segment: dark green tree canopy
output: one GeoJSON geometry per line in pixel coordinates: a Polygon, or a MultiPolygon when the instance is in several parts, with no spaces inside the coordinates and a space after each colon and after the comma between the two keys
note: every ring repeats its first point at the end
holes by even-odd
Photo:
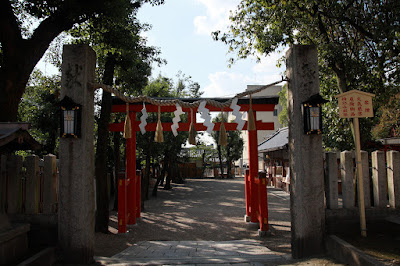
{"type": "Polygon", "coordinates": [[[62,1],[58,0],[41,1],[37,0],[27,0],[23,1],[11,0],[4,0],[0,2],[0,121],[15,121],[17,118],[17,113],[18,105],[23,94],[30,75],[36,65],[48,48],[51,42],[61,33],[70,29],[75,25],[82,23],[92,18],[111,18],[115,21],[131,16],[138,7],[144,2],[149,2],[153,4],[158,4],[163,2],[163,0],[138,0],[134,1],[128,0],[89,0],[85,1],[69,0],[62,1]],[[32,24],[37,24],[35,29],[32,24]]]}
{"type": "Polygon", "coordinates": [[[228,44],[231,51],[237,52],[237,58],[245,58],[251,55],[268,54],[284,46],[294,44],[314,44],[318,47],[320,57],[324,60],[320,63],[325,65],[337,75],[340,91],[346,91],[352,89],[362,89],[372,92],[382,92],[382,86],[399,83],[399,60],[400,50],[398,44],[400,40],[400,2],[395,0],[382,1],[378,0],[356,1],[352,0],[338,1],[330,0],[282,1],[266,0],[262,1],[248,0],[242,0],[237,10],[231,17],[232,24],[228,33],[222,34],[218,31],[213,33],[215,39],[220,40],[228,44]]]}
{"type": "MultiPolygon", "coordinates": [[[[306,0],[302,1],[292,0],[285,1],[265,0],[242,0],[237,9],[231,16],[231,25],[228,32],[224,33],[218,31],[213,33],[214,39],[224,42],[229,46],[229,50],[237,54],[236,59],[231,59],[231,63],[238,59],[254,56],[266,55],[293,44],[316,45],[319,53],[320,78],[322,95],[332,101],[324,107],[326,131],[330,136],[324,139],[326,146],[338,148],[351,148],[348,135],[343,137],[343,132],[350,133],[348,122],[337,119],[337,102],[333,95],[354,89],[375,93],[374,106],[375,110],[400,90],[400,51],[399,47],[400,37],[400,2],[396,0],[367,0],[363,1],[351,0],[338,1],[334,0],[306,0]]],[[[361,127],[366,132],[363,136],[365,141],[371,137],[371,127],[374,121],[366,118],[361,127]]]]}

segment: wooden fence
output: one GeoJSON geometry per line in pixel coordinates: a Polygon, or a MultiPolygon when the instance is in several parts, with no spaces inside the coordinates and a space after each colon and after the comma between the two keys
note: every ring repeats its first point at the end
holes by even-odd
{"type": "MultiPolygon", "coordinates": [[[[363,169],[363,184],[367,221],[377,219],[384,218],[393,214],[400,214],[400,152],[396,151],[389,151],[386,153],[382,151],[376,151],[369,154],[363,150],[361,153],[361,162],[363,169]]],[[[356,162],[354,158],[354,152],[350,151],[345,151],[340,153],[329,152],[325,154],[325,184],[326,206],[326,215],[328,231],[337,231],[344,227],[342,221],[357,221],[358,210],[357,183],[355,176],[356,166],[356,162]]]]}
{"type": "Polygon", "coordinates": [[[47,214],[56,213],[58,209],[58,174],[57,161],[55,155],[48,155],[41,159],[37,156],[27,156],[24,161],[23,156],[18,156],[14,155],[10,156],[1,155],[0,172],[0,205],[0,212],[4,212],[10,214],[35,214],[42,213],[47,214]]]}

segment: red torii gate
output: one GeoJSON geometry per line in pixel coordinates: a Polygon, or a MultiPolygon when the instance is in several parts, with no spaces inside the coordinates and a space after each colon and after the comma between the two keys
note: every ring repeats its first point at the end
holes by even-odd
{"type": "MultiPolygon", "coordinates": [[[[140,174],[136,174],[136,132],[141,130],[139,128],[140,121],[136,121],[136,113],[141,111],[143,107],[143,102],[139,102],[129,104],[129,116],[131,121],[132,133],[132,137],[126,140],[126,162],[125,177],[118,180],[118,233],[126,233],[127,225],[131,225],[136,224],[136,219],[140,217],[141,210],[140,183],[140,174]]],[[[274,130],[274,122],[264,122],[255,120],[256,130],[248,130],[249,158],[249,172],[246,172],[245,178],[246,204],[246,217],[249,217],[251,222],[259,222],[261,232],[268,231],[268,218],[267,197],[265,177],[258,174],[258,155],[257,130],[274,130]]],[[[269,112],[273,112],[275,107],[278,103],[278,97],[274,96],[270,97],[252,97],[252,108],[255,119],[257,111],[269,112]]],[[[188,122],[180,122],[177,131],[188,131],[192,120],[190,113],[192,108],[193,114],[197,113],[197,108],[182,107],[183,112],[188,113],[188,122]]],[[[123,113],[127,112],[127,107],[125,102],[114,96],[113,101],[112,112],[118,112],[123,113]]],[[[240,112],[249,111],[250,107],[250,102],[249,98],[239,98],[237,105],[241,106],[240,112]]],[[[113,131],[124,132],[124,122],[109,124],[109,130],[113,131]]],[[[210,105],[204,106],[211,112],[229,112],[233,109],[226,107],[221,109],[210,105]]],[[[204,131],[208,128],[201,123],[196,123],[196,115],[193,115],[193,121],[196,131],[204,131]]],[[[147,112],[158,112],[159,106],[148,103],[145,103],[147,112]]],[[[174,112],[177,108],[174,106],[160,106],[160,112],[174,112]]],[[[237,123],[224,123],[225,129],[228,131],[236,130],[237,123]]],[[[158,123],[149,123],[145,126],[146,131],[155,131],[158,123]]],[[[164,122],[162,125],[164,131],[171,131],[172,122],[164,122]]],[[[205,99],[189,98],[179,100],[189,103],[205,99]]],[[[221,123],[215,123],[213,130],[219,132],[221,123]]],[[[218,102],[225,102],[229,99],[223,98],[212,98],[218,102]]],[[[247,121],[242,129],[247,131],[247,121]]]]}

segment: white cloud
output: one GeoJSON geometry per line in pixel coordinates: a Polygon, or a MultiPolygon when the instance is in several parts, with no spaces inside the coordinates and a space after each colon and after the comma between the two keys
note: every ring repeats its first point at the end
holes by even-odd
{"type": "Polygon", "coordinates": [[[276,66],[276,60],[282,55],[274,54],[268,57],[262,58],[260,63],[255,64],[251,67],[251,71],[241,72],[233,72],[221,71],[212,73],[208,75],[209,85],[204,87],[204,97],[232,97],[238,93],[245,91],[248,85],[266,85],[281,80],[282,76],[281,75],[284,70],[284,65],[279,70],[276,66]]]}
{"type": "Polygon", "coordinates": [[[261,57],[261,61],[259,63],[255,64],[252,70],[255,73],[266,73],[264,72],[271,73],[271,72],[276,73],[277,71],[277,65],[276,67],[277,62],[282,56],[283,54],[281,53],[275,52],[266,57],[264,56],[261,57]]]}
{"type": "Polygon", "coordinates": [[[206,8],[206,15],[196,16],[193,21],[195,28],[197,34],[201,35],[205,35],[209,36],[213,31],[218,30],[225,30],[228,26],[230,22],[229,19],[230,11],[235,10],[238,4],[239,4],[239,0],[231,1],[233,0],[198,0],[196,1],[206,8]]]}
{"type": "Polygon", "coordinates": [[[246,84],[248,80],[243,74],[237,73],[219,72],[209,74],[208,78],[210,82],[210,84],[204,88],[204,93],[203,97],[211,97],[209,98],[218,97],[232,97],[236,94],[245,90],[246,88],[246,84]]]}

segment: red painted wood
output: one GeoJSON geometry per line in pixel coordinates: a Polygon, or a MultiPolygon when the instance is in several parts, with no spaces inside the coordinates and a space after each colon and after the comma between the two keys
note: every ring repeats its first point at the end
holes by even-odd
{"type": "MultiPolygon", "coordinates": [[[[274,104],[253,104],[252,107],[253,111],[270,111],[272,112],[274,110],[275,106],[274,104]]],[[[112,112],[118,112],[122,113],[126,112],[126,106],[125,104],[123,105],[113,105],[112,108],[112,112]]],[[[143,109],[143,105],[139,104],[131,104],[128,109],[132,112],[139,112],[143,109]]],[[[160,112],[173,112],[176,110],[176,106],[161,106],[160,110],[162,111],[160,112]]],[[[146,108],[147,112],[158,112],[158,106],[149,104],[146,104],[146,108]]],[[[206,105],[206,108],[210,110],[212,112],[220,112],[222,108],[215,107],[210,105],[206,105]]],[[[237,104],[241,107],[240,111],[248,111],[249,109],[249,104],[237,104]]],[[[228,112],[232,111],[232,109],[228,107],[224,107],[222,111],[228,112]]],[[[190,108],[186,108],[184,107],[181,109],[185,112],[190,112],[190,108]]],[[[197,111],[197,108],[193,108],[194,111],[197,111]]]]}
{"type": "MultiPolygon", "coordinates": [[[[257,130],[250,130],[252,131],[248,131],[248,135],[249,155],[249,170],[251,186],[251,198],[252,196],[251,203],[251,222],[257,222],[257,217],[256,210],[258,210],[258,204],[259,206],[257,187],[255,183],[255,178],[259,177],[258,176],[258,160],[257,137],[257,130]]],[[[254,117],[256,117],[256,112],[252,112],[254,113],[254,117]]]]}
{"type": "MultiPolygon", "coordinates": [[[[256,126],[258,130],[274,130],[274,122],[267,122],[267,123],[260,121],[256,121],[256,126]]],[[[109,130],[112,131],[123,132],[124,128],[124,123],[123,122],[119,123],[114,123],[109,125],[109,130]]],[[[179,127],[176,131],[189,131],[190,121],[186,123],[179,123],[179,127]]],[[[237,124],[235,123],[224,123],[226,131],[232,131],[236,130],[237,124]]],[[[146,131],[155,131],[157,123],[148,123],[146,126],[146,131]]],[[[201,123],[195,123],[195,127],[196,131],[205,131],[207,128],[201,123]]],[[[171,127],[172,123],[167,122],[162,123],[163,131],[171,131],[171,127]]],[[[140,131],[139,127],[140,121],[134,121],[132,124],[132,130],[136,131],[140,131]]],[[[215,123],[214,130],[218,131],[220,128],[220,123],[215,123]]],[[[247,121],[242,129],[247,131],[247,121]]]]}
{"type": "MultiPolygon", "coordinates": [[[[136,224],[136,166],[136,133],[134,130],[132,133],[132,137],[126,140],[126,166],[127,180],[129,183],[127,187],[127,222],[130,226],[136,224]]],[[[130,118],[132,122],[136,117],[136,113],[132,112],[134,113],[130,113],[130,118]]]]}
{"type": "Polygon", "coordinates": [[[141,172],[140,170],[136,170],[136,218],[140,218],[141,214],[141,172]]]}
{"type": "Polygon", "coordinates": [[[124,173],[120,173],[118,177],[118,233],[126,233],[127,231],[127,222],[126,218],[127,214],[126,199],[126,174],[124,173]]]}
{"type": "Polygon", "coordinates": [[[259,208],[258,210],[259,216],[258,218],[260,226],[260,231],[267,231],[269,230],[268,219],[268,215],[267,194],[267,187],[266,180],[267,182],[266,173],[259,173],[258,184],[258,192],[259,200],[258,198],[259,204],[259,208]]]}
{"type": "Polygon", "coordinates": [[[250,213],[251,199],[250,180],[249,175],[249,170],[246,169],[245,172],[245,192],[246,210],[246,216],[250,217],[250,213]]]}

